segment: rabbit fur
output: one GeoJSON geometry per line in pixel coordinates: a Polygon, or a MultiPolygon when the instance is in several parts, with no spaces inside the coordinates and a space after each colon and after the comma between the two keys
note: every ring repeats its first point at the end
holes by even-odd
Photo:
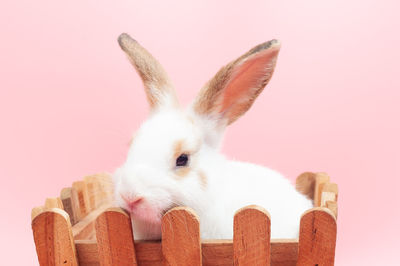
{"type": "Polygon", "coordinates": [[[120,34],[119,43],[142,79],[151,110],[150,117],[143,123],[134,136],[125,163],[114,172],[115,194],[116,203],[131,214],[135,239],[161,239],[161,220],[164,213],[175,206],[187,206],[193,209],[199,217],[201,238],[230,239],[233,235],[233,216],[238,209],[248,205],[258,205],[269,211],[271,218],[271,238],[297,238],[301,214],[312,207],[312,200],[297,191],[289,181],[278,172],[255,164],[230,160],[218,151],[226,127],[246,112],[272,76],[280,46],[280,42],[273,40],[259,45],[224,67],[203,87],[194,102],[186,109],[180,107],[172,84],[164,70],[154,57],[136,41],[126,34],[120,34]],[[185,165],[178,165],[178,158],[182,160],[185,165]]]}

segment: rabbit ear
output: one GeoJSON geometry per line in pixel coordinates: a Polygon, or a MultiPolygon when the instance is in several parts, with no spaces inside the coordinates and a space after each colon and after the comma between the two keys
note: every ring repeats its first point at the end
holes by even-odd
{"type": "Polygon", "coordinates": [[[149,104],[152,109],[162,106],[178,106],[178,100],[173,86],[168,76],[163,68],[157,60],[144,48],[135,40],[131,38],[128,34],[124,33],[118,37],[119,45],[126,54],[140,76],[143,82],[149,104]]]}
{"type": "Polygon", "coordinates": [[[280,43],[276,40],[272,40],[258,45],[234,61],[224,67],[203,87],[195,101],[193,107],[196,113],[221,120],[228,125],[232,123],[247,111],[269,81],[273,73],[277,57],[280,47],[280,43]]]}

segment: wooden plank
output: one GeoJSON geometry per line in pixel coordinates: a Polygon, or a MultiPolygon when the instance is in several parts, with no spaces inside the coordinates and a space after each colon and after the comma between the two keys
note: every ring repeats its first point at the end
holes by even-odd
{"type": "Polygon", "coordinates": [[[63,205],[61,199],[57,197],[55,198],[46,198],[44,207],[48,209],[55,208],[63,209],[63,205]]]}
{"type": "Polygon", "coordinates": [[[163,259],[161,243],[160,241],[142,241],[138,240],[140,241],[135,241],[135,248],[138,265],[143,266],[162,266],[163,264],[163,259]]]}
{"type": "Polygon", "coordinates": [[[64,209],[69,215],[71,223],[73,226],[78,220],[77,213],[76,213],[79,207],[79,205],[78,205],[74,207],[72,201],[71,197],[72,197],[71,193],[71,189],[69,186],[68,188],[64,188],[62,189],[60,194],[60,198],[62,202],[64,209]]]}
{"type": "Polygon", "coordinates": [[[327,208],[331,210],[337,219],[337,206],[338,192],[338,188],[337,184],[333,183],[325,183],[323,186],[322,190],[321,199],[321,206],[327,208]]]}
{"type": "Polygon", "coordinates": [[[86,184],[89,202],[92,209],[93,210],[97,208],[98,207],[97,204],[99,203],[96,197],[98,194],[98,189],[99,191],[98,185],[98,181],[96,177],[94,176],[86,176],[84,179],[85,184],[86,184]]]}
{"type": "Polygon", "coordinates": [[[336,202],[336,195],[332,192],[322,192],[321,197],[321,207],[327,207],[327,202],[329,201],[336,202]]]}
{"type": "Polygon", "coordinates": [[[112,206],[108,205],[102,205],[102,206],[92,212],[80,221],[73,226],[72,229],[73,236],[75,240],[86,240],[94,237],[95,235],[95,222],[97,217],[109,208],[112,206]]]}
{"type": "Polygon", "coordinates": [[[198,266],[202,265],[201,247],[199,225],[199,221],[197,215],[192,209],[185,207],[176,207],[167,212],[163,217],[162,222],[162,251],[164,259],[164,265],[187,265],[198,266]]]}
{"type": "Polygon", "coordinates": [[[271,223],[269,213],[261,207],[253,205],[242,208],[237,211],[234,217],[233,251],[234,265],[252,265],[256,266],[261,265],[270,266],[270,227],[271,223]]]}
{"type": "MultiPolygon", "coordinates": [[[[233,265],[233,244],[232,240],[203,240],[202,244],[203,266],[226,265],[233,265]]],[[[298,239],[271,239],[271,266],[295,266],[297,261],[298,253],[298,239]]]]}
{"type": "Polygon", "coordinates": [[[77,220],[74,222],[77,222],[83,219],[91,210],[86,184],[84,181],[77,181],[72,184],[71,196],[74,213],[77,213],[77,220]]]}
{"type": "Polygon", "coordinates": [[[40,206],[38,207],[34,207],[31,211],[31,221],[33,221],[35,217],[43,212],[45,208],[44,206],[40,206]]]}
{"type": "Polygon", "coordinates": [[[59,208],[54,208],[52,209],[46,210],[36,216],[32,222],[32,229],[38,257],[40,265],[78,265],[75,247],[73,240],[70,221],[67,213],[59,208]]]}
{"type": "MultiPolygon", "coordinates": [[[[330,201],[337,201],[338,195],[338,188],[337,184],[328,182],[323,185],[321,197],[325,194],[330,195],[327,197],[331,198],[330,201]]],[[[326,205],[324,203],[321,198],[321,205],[324,206],[326,205]]]]}
{"type": "Polygon", "coordinates": [[[338,206],[337,202],[331,201],[327,201],[326,204],[328,206],[326,206],[334,215],[337,220],[338,212],[338,206]]]}
{"type": "MultiPolygon", "coordinates": [[[[202,250],[203,266],[233,266],[233,240],[202,240],[202,250]]],[[[298,243],[297,239],[271,239],[271,266],[295,266],[297,261],[298,253],[298,243]]],[[[144,241],[140,240],[135,242],[135,252],[138,265],[143,266],[163,266],[163,258],[161,245],[161,241],[144,241]]],[[[98,253],[96,240],[75,240],[80,266],[93,265],[100,265],[98,259],[98,253]]]]}
{"type": "MultiPolygon", "coordinates": [[[[135,242],[135,249],[136,257],[138,265],[143,266],[163,266],[163,260],[161,246],[161,241],[146,241],[140,240],[135,242]]],[[[98,249],[96,240],[76,240],[75,242],[80,266],[85,266],[100,265],[98,253],[98,249]]]]}
{"type": "Polygon", "coordinates": [[[128,214],[119,208],[110,208],[97,217],[95,224],[96,234],[100,264],[103,265],[137,265],[135,253],[134,242],[130,218],[128,214]]]}
{"type": "Polygon", "coordinates": [[[101,173],[93,175],[97,180],[99,187],[98,197],[99,201],[98,205],[105,204],[112,202],[114,198],[113,192],[114,188],[114,186],[111,175],[107,173],[101,173]]]}
{"type": "Polygon", "coordinates": [[[322,190],[324,185],[329,182],[329,176],[325,173],[316,173],[315,181],[314,200],[314,207],[320,207],[321,205],[321,198],[322,190]]]}
{"type": "Polygon", "coordinates": [[[329,183],[325,183],[322,190],[324,192],[333,192],[337,197],[338,193],[338,185],[336,183],[332,183],[328,182],[329,183]]]}
{"type": "Polygon", "coordinates": [[[75,245],[76,247],[79,266],[98,266],[100,265],[98,252],[97,244],[96,240],[75,240],[75,245]]]}
{"type": "Polygon", "coordinates": [[[299,248],[298,260],[297,265],[302,266],[316,265],[320,266],[325,265],[334,265],[334,261],[336,240],[336,220],[333,214],[327,208],[316,207],[304,213],[301,219],[300,225],[299,248]]]}
{"type": "Polygon", "coordinates": [[[233,240],[202,240],[202,254],[203,266],[214,266],[218,265],[219,266],[228,265],[233,266],[233,240]]]}
{"type": "Polygon", "coordinates": [[[271,265],[274,266],[295,266],[297,262],[298,254],[298,240],[296,239],[272,239],[271,242],[271,265]]]}

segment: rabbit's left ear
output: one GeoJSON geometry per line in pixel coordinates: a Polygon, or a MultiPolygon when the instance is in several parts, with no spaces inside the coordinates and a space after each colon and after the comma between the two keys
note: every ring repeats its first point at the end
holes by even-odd
{"type": "Polygon", "coordinates": [[[276,40],[272,40],[258,45],[234,61],[223,67],[201,90],[194,103],[193,108],[196,113],[220,120],[222,120],[224,124],[229,125],[241,116],[250,108],[254,101],[269,81],[273,73],[280,47],[280,43],[276,40]]]}
{"type": "Polygon", "coordinates": [[[174,107],[178,106],[178,100],[173,85],[165,71],[159,62],[144,48],[135,40],[131,38],[128,34],[124,33],[118,37],[119,45],[126,54],[140,76],[143,82],[148,101],[150,105],[151,109],[156,109],[161,106],[169,106],[174,107]]]}

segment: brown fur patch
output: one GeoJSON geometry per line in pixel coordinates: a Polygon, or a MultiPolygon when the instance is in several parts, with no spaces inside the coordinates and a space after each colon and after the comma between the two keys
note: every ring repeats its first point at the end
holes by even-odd
{"type": "Polygon", "coordinates": [[[184,140],[179,140],[175,142],[173,146],[174,148],[173,154],[173,158],[176,159],[183,153],[184,153],[183,146],[184,148],[184,140]]]}
{"type": "Polygon", "coordinates": [[[202,188],[206,188],[208,183],[208,181],[207,177],[203,171],[198,171],[199,178],[200,184],[204,187],[202,188]]]}
{"type": "Polygon", "coordinates": [[[306,196],[312,200],[314,199],[314,194],[316,178],[316,174],[311,172],[305,172],[298,176],[296,180],[296,190],[302,194],[306,196]]]}
{"type": "MultiPolygon", "coordinates": [[[[174,164],[175,162],[175,161],[181,154],[186,153],[184,149],[184,140],[179,140],[175,142],[173,146],[174,147],[173,156],[174,164]]],[[[190,171],[191,170],[189,166],[184,166],[186,167],[180,167],[176,169],[176,175],[181,178],[185,177],[190,171]]]]}
{"type": "MultiPolygon", "coordinates": [[[[184,140],[179,140],[174,143],[173,148],[174,146],[173,155],[173,163],[175,163],[176,159],[182,154],[187,154],[189,157],[189,162],[188,166],[178,167],[175,170],[175,172],[178,177],[179,178],[183,178],[189,174],[193,169],[190,167],[191,163],[192,163],[190,158],[192,154],[196,152],[200,147],[201,143],[201,139],[199,142],[195,147],[189,150],[185,147],[185,143],[184,140]]],[[[207,180],[205,175],[201,172],[199,172],[200,183],[204,186],[208,185],[207,184],[207,180]]]]}
{"type": "Polygon", "coordinates": [[[119,36],[118,41],[121,48],[127,55],[133,66],[134,66],[142,80],[144,85],[147,98],[151,108],[154,108],[162,104],[162,97],[166,95],[170,96],[175,106],[178,106],[178,102],[173,85],[165,71],[159,62],[144,48],[135,40],[128,35],[124,33],[119,36]]]}
{"type": "Polygon", "coordinates": [[[228,124],[232,123],[247,111],[251,106],[256,98],[261,92],[269,80],[275,67],[276,57],[279,51],[278,46],[273,50],[269,51],[270,47],[278,43],[275,39],[274,40],[258,45],[240,57],[220,69],[217,73],[201,90],[195,102],[194,107],[195,111],[200,114],[223,114],[227,119],[228,124]],[[265,72],[265,76],[258,78],[255,82],[251,80],[252,76],[248,77],[242,75],[247,69],[256,75],[259,70],[265,72]],[[262,69],[263,65],[258,62],[264,63],[265,58],[269,69],[262,69]],[[252,85],[250,88],[246,87],[246,82],[252,85]],[[266,53],[271,53],[266,57],[261,56],[266,53]]]}
{"type": "Polygon", "coordinates": [[[181,168],[177,168],[176,171],[176,175],[180,178],[184,178],[191,170],[191,168],[189,167],[179,167],[181,168]]]}

